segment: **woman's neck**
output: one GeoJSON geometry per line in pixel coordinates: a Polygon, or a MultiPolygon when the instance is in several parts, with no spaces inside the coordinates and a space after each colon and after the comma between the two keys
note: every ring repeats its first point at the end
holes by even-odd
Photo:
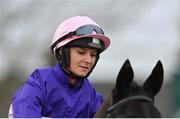
{"type": "Polygon", "coordinates": [[[78,79],[69,78],[69,82],[73,87],[76,83],[76,80],[78,79]]]}

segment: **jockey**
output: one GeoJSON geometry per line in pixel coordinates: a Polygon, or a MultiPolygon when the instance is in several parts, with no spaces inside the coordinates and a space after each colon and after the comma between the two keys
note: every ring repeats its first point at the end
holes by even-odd
{"type": "Polygon", "coordinates": [[[61,23],[57,29],[52,40],[51,48],[52,52],[56,58],[58,63],[52,67],[45,67],[36,69],[28,78],[26,82],[15,94],[13,98],[10,112],[10,117],[19,118],[37,118],[41,117],[60,118],[76,118],[74,117],[83,118],[92,118],[99,107],[103,101],[103,96],[99,93],[94,88],[87,78],[93,70],[97,63],[100,55],[104,50],[108,48],[110,41],[108,37],[104,35],[103,31],[98,24],[88,17],[84,16],[76,16],[68,19],[61,23]]]}

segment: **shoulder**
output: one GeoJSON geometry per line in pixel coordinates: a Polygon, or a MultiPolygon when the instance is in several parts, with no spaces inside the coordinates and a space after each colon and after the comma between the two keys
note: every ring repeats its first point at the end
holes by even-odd
{"type": "Polygon", "coordinates": [[[96,87],[88,80],[90,79],[85,79],[84,82],[85,85],[89,88],[93,95],[92,97],[97,97],[95,96],[99,95],[99,93],[96,89],[96,87]]]}
{"type": "Polygon", "coordinates": [[[53,66],[43,67],[38,68],[33,71],[32,74],[29,75],[28,81],[36,83],[43,85],[47,85],[48,84],[50,85],[58,83],[59,81],[63,81],[62,80],[67,78],[65,74],[60,67],[59,64],[57,64],[53,66]]]}
{"type": "Polygon", "coordinates": [[[30,74],[25,82],[17,91],[15,95],[15,97],[22,98],[33,97],[35,95],[42,95],[42,94],[44,91],[44,87],[45,81],[47,77],[46,75],[47,75],[49,71],[50,73],[53,67],[49,66],[50,67],[41,67],[36,69],[30,74]]]}
{"type": "Polygon", "coordinates": [[[40,67],[35,69],[28,77],[28,78],[27,82],[31,83],[29,82],[34,83],[43,83],[46,79],[47,81],[48,77],[51,77],[49,76],[53,74],[53,68],[56,66],[49,66],[45,67],[40,67]]]}
{"type": "Polygon", "coordinates": [[[53,68],[53,66],[49,66],[45,67],[40,67],[36,69],[32,72],[32,75],[37,75],[39,73],[46,73],[51,72],[51,71],[53,68]]]}
{"type": "Polygon", "coordinates": [[[54,70],[59,66],[57,64],[54,66],[40,67],[34,70],[30,75],[30,76],[34,77],[34,78],[45,77],[50,74],[52,74],[54,70]]]}
{"type": "Polygon", "coordinates": [[[88,87],[93,90],[95,89],[92,83],[90,82],[88,78],[85,78],[83,84],[84,86],[88,87]]]}
{"type": "Polygon", "coordinates": [[[97,91],[95,87],[87,78],[85,81],[87,85],[89,85],[90,90],[91,94],[90,98],[93,105],[94,110],[92,111],[95,112],[96,112],[97,108],[100,106],[104,99],[104,97],[99,91],[98,93],[98,89],[97,91]]]}

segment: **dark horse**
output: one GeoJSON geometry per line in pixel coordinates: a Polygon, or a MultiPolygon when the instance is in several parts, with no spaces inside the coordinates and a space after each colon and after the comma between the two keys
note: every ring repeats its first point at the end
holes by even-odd
{"type": "Polygon", "coordinates": [[[130,60],[126,60],[121,69],[118,75],[116,81],[117,79],[116,84],[113,89],[109,96],[105,99],[98,111],[96,113],[94,117],[95,118],[102,118],[106,117],[115,118],[119,118],[124,117],[122,118],[131,117],[140,118],[147,117],[152,118],[157,117],[155,118],[161,117],[161,115],[157,108],[155,107],[154,103],[154,99],[155,95],[159,92],[162,86],[163,82],[163,67],[161,61],[158,61],[151,74],[143,84],[142,86],[139,85],[135,82],[133,80],[134,75],[133,70],[129,61],[130,60]]]}

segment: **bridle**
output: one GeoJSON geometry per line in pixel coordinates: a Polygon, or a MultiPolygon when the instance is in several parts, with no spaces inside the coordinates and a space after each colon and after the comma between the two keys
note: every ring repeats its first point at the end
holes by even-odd
{"type": "Polygon", "coordinates": [[[146,101],[152,103],[154,103],[154,101],[150,98],[146,96],[138,95],[134,96],[131,96],[124,99],[122,99],[108,108],[107,111],[107,116],[108,118],[113,110],[114,110],[119,106],[131,101],[146,101]]]}

